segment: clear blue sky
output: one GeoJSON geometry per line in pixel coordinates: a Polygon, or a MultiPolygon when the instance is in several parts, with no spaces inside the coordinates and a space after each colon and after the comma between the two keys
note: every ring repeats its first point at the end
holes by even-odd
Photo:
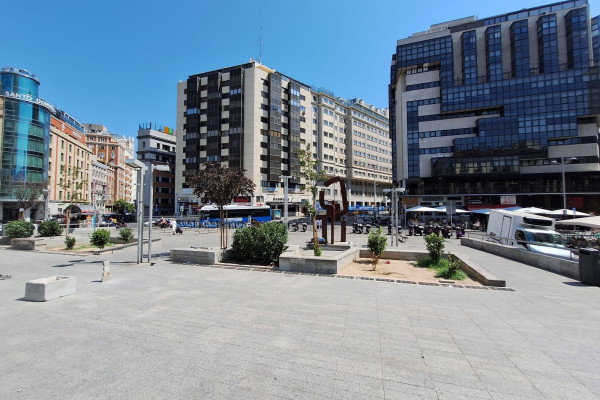
{"type": "MultiPolygon", "coordinates": [[[[41,79],[40,96],[73,116],[77,121],[103,124],[113,133],[136,136],[139,122],[152,122],[175,128],[177,82],[193,74],[244,63],[251,58],[259,59],[259,38],[262,34],[262,60],[264,64],[306,84],[325,87],[344,99],[358,97],[378,107],[387,107],[390,62],[397,40],[427,29],[433,24],[474,15],[483,18],[551,3],[553,1],[514,0],[492,1],[452,0],[409,1],[403,0],[304,0],[300,1],[200,0],[193,1],[123,0],[86,1],[78,0],[32,0],[28,1],[4,1],[0,7],[4,34],[0,51],[1,65],[27,69],[41,79]]],[[[596,0],[591,0],[591,16],[597,16],[596,0]]]]}

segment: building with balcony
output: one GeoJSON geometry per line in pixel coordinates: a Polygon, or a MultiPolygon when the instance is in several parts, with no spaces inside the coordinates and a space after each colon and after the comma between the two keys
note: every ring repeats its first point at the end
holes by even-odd
{"type": "MultiPolygon", "coordinates": [[[[383,190],[392,186],[392,153],[389,129],[388,110],[376,108],[360,99],[347,100],[337,97],[329,90],[322,88],[312,88],[312,108],[313,114],[312,145],[316,159],[320,160],[320,166],[328,176],[339,176],[345,179],[349,205],[353,207],[364,206],[387,206],[387,197],[383,195],[383,190]]],[[[326,196],[340,196],[336,188],[325,188],[326,196]]]]}
{"type": "Polygon", "coordinates": [[[266,204],[280,208],[284,201],[283,184],[284,176],[289,176],[289,204],[292,212],[299,209],[310,196],[304,190],[297,150],[305,146],[311,130],[312,116],[310,87],[257,62],[252,60],[248,63],[190,76],[187,81],[178,83],[177,96],[177,142],[176,148],[177,174],[175,179],[177,211],[190,212],[203,200],[196,197],[186,183],[186,174],[194,174],[201,170],[203,164],[210,161],[219,162],[232,169],[245,169],[247,177],[256,184],[254,196],[240,196],[239,203],[266,204]]]}
{"type": "Polygon", "coordinates": [[[114,172],[114,178],[107,177],[107,184],[110,188],[109,194],[110,198],[105,200],[105,206],[110,207],[117,200],[122,199],[130,203],[135,202],[136,175],[129,166],[125,165],[125,159],[134,158],[134,140],[130,138],[119,137],[109,132],[105,126],[96,124],[84,123],[86,133],[87,143],[92,152],[96,157],[98,161],[111,167],[114,172]]]}
{"type": "Polygon", "coordinates": [[[427,30],[398,41],[392,60],[389,92],[394,181],[407,188],[407,195],[424,206],[450,202],[472,208],[514,204],[547,208],[563,208],[562,192],[567,193],[567,208],[600,209],[599,138],[600,97],[598,17],[591,18],[587,0],[562,2],[480,19],[470,17],[433,25],[427,30]]]}
{"type": "MultiPolygon", "coordinates": [[[[168,165],[171,171],[153,171],[152,176],[154,181],[153,186],[154,190],[153,195],[153,215],[175,215],[175,164],[176,134],[175,130],[170,128],[161,126],[154,123],[145,123],[139,125],[137,140],[138,145],[137,152],[137,159],[145,163],[149,172],[153,166],[160,165],[168,165]]],[[[144,185],[145,215],[148,215],[148,204],[150,185],[144,185]]]]}

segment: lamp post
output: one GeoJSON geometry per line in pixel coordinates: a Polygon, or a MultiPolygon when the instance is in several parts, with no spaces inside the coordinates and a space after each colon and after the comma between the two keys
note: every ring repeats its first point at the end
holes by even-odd
{"type": "Polygon", "coordinates": [[[149,178],[150,182],[149,187],[150,191],[149,196],[149,216],[148,251],[148,263],[151,264],[151,260],[152,256],[151,249],[152,244],[153,212],[154,205],[153,204],[154,177],[154,171],[161,171],[165,172],[170,171],[169,165],[150,165],[149,174],[149,178]]]}
{"type": "Polygon", "coordinates": [[[140,161],[136,159],[126,159],[125,163],[133,169],[137,171],[138,175],[137,200],[137,213],[138,235],[138,244],[137,263],[140,264],[143,258],[143,183],[143,178],[145,174],[146,169],[146,165],[140,161]]]}
{"type": "Polygon", "coordinates": [[[373,173],[373,182],[374,190],[373,194],[374,200],[373,206],[374,216],[375,220],[377,218],[376,199],[376,175],[377,174],[373,173]]]}
{"type": "MultiPolygon", "coordinates": [[[[576,157],[560,157],[561,170],[562,177],[563,211],[563,219],[567,219],[567,211],[566,190],[565,164],[566,162],[572,163],[580,160],[576,157]]],[[[556,164],[559,162],[553,159],[552,164],[556,164]]]]}
{"type": "Polygon", "coordinates": [[[279,175],[281,176],[279,177],[284,179],[284,224],[287,228],[288,218],[288,179],[292,178],[292,176],[287,176],[279,175]]]}
{"type": "Polygon", "coordinates": [[[48,220],[49,218],[49,194],[50,190],[48,189],[42,189],[42,191],[44,195],[45,206],[44,211],[44,220],[48,220]]]}

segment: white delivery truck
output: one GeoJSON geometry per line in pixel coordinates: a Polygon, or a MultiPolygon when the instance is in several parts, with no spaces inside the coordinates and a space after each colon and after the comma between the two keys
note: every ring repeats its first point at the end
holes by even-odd
{"type": "Polygon", "coordinates": [[[554,231],[554,219],[517,211],[491,210],[489,216],[487,228],[487,233],[489,240],[503,244],[516,247],[521,247],[533,252],[555,257],[566,259],[573,259],[572,253],[566,246],[560,234],[554,231]]]}

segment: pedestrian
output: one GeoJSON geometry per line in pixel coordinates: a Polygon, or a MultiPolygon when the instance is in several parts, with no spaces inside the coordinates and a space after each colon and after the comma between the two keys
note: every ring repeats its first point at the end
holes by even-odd
{"type": "Polygon", "coordinates": [[[172,233],[174,235],[176,234],[177,224],[176,220],[175,219],[171,219],[171,223],[172,233]]]}

